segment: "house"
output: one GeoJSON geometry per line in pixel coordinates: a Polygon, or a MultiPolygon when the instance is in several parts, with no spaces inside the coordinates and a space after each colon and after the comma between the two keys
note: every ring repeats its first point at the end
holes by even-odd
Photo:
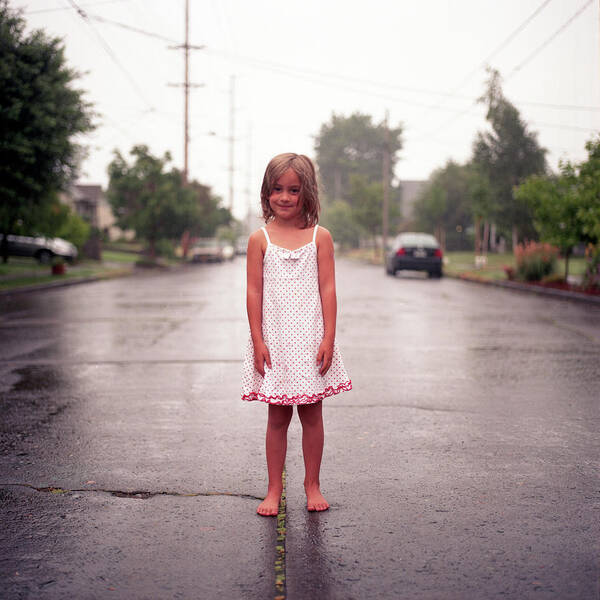
{"type": "Polygon", "coordinates": [[[116,221],[110,205],[100,184],[74,184],[68,193],[62,195],[62,201],[71,207],[75,212],[92,226],[98,229],[112,241],[113,240],[125,237],[131,239],[135,234],[130,231],[125,232],[115,225],[116,221]]]}

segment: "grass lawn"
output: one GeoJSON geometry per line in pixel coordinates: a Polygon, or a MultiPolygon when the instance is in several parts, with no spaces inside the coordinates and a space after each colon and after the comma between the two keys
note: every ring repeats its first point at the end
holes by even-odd
{"type": "MultiPolygon", "coordinates": [[[[455,275],[465,274],[488,279],[506,279],[506,275],[503,266],[515,267],[515,261],[512,253],[498,254],[487,254],[487,265],[478,268],[475,265],[475,254],[472,252],[447,252],[445,256],[447,261],[443,269],[448,273],[455,275]]],[[[569,276],[581,276],[585,271],[586,266],[585,259],[577,257],[569,259],[569,276]]],[[[560,258],[557,264],[556,274],[563,275],[565,267],[564,260],[560,258]]]]}
{"type": "Polygon", "coordinates": [[[119,252],[140,253],[144,250],[144,244],[140,242],[130,241],[132,242],[107,242],[102,245],[107,250],[115,251],[119,252]]]}
{"type": "Polygon", "coordinates": [[[105,252],[103,256],[104,261],[83,260],[71,265],[67,263],[65,275],[52,275],[50,265],[40,265],[34,258],[10,257],[8,264],[0,263],[0,290],[5,290],[37,285],[64,280],[109,276],[130,272],[135,261],[139,256],[122,252],[105,252]]]}
{"type": "Polygon", "coordinates": [[[5,263],[0,262],[0,277],[14,275],[25,272],[30,273],[47,273],[50,269],[50,265],[41,265],[34,258],[13,257],[9,257],[9,261],[5,263]]]}
{"type": "MultiPolygon", "coordinates": [[[[487,265],[480,267],[475,267],[475,252],[445,252],[444,272],[451,275],[467,275],[491,280],[506,279],[506,274],[503,266],[516,267],[513,253],[493,254],[487,254],[487,265]]],[[[362,261],[377,265],[383,265],[382,253],[371,248],[363,248],[361,249],[351,249],[346,251],[340,250],[338,254],[349,259],[362,261]]],[[[569,259],[569,276],[581,276],[585,272],[586,264],[584,258],[577,257],[569,259]]],[[[564,274],[564,260],[560,259],[557,263],[556,273],[560,275],[564,274]]]]}
{"type": "Polygon", "coordinates": [[[140,255],[134,253],[112,250],[102,250],[102,256],[103,262],[133,263],[137,261],[141,258],[140,255]]]}

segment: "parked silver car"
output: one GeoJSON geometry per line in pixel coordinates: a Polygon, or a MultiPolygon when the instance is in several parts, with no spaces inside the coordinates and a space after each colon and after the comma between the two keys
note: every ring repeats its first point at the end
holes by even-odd
{"type": "Polygon", "coordinates": [[[222,246],[216,238],[202,238],[197,240],[190,250],[190,254],[192,262],[222,262],[225,258],[222,246]]]}
{"type": "MultiPolygon", "coordinates": [[[[71,243],[61,238],[50,238],[43,236],[24,236],[8,234],[6,237],[8,244],[8,256],[33,257],[43,264],[49,264],[54,257],[59,257],[71,262],[77,257],[78,253],[77,248],[71,243]]],[[[0,252],[2,247],[4,234],[0,234],[0,252]]]]}

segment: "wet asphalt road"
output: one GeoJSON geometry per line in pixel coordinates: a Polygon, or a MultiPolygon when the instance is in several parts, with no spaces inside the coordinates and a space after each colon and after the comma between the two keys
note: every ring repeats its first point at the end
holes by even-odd
{"type": "MultiPolygon", "coordinates": [[[[385,276],[379,268],[338,261],[338,340],[355,390],[325,400],[326,444],[321,483],[332,508],[325,514],[308,514],[304,507],[299,423],[295,418],[290,429],[287,470],[286,597],[290,599],[373,599],[599,598],[600,528],[600,310],[596,307],[454,281],[385,276]]],[[[263,445],[266,406],[239,401],[241,357],[247,334],[244,300],[244,262],[202,266],[175,273],[145,275],[0,299],[0,518],[1,598],[275,598],[276,521],[255,516],[255,507],[265,488],[263,445]]]]}

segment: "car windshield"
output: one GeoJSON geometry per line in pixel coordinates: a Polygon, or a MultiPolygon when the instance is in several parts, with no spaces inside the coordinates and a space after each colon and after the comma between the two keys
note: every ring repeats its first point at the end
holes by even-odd
{"type": "Polygon", "coordinates": [[[434,236],[429,234],[415,233],[400,234],[396,239],[396,245],[406,247],[414,247],[437,248],[438,244],[434,236]]]}

